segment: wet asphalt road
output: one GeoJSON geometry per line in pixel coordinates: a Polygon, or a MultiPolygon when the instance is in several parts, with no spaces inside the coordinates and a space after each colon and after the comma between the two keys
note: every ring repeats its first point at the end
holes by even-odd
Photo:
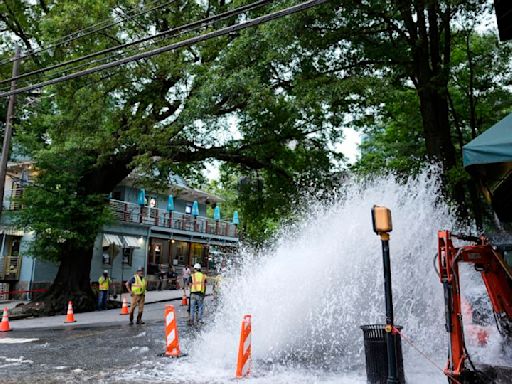
{"type": "MultiPolygon", "coordinates": [[[[145,325],[129,325],[127,315],[125,323],[96,326],[78,326],[50,329],[16,330],[6,333],[0,333],[0,383],[43,383],[112,382],[116,381],[115,372],[121,369],[126,369],[134,366],[134,361],[166,359],[158,356],[165,350],[163,313],[165,304],[157,303],[146,306],[144,314],[145,325]],[[30,342],[8,344],[10,339],[16,341],[23,339],[38,339],[30,342]]],[[[186,323],[188,317],[184,307],[176,307],[177,311],[179,333],[184,336],[191,331],[186,323]]]]}

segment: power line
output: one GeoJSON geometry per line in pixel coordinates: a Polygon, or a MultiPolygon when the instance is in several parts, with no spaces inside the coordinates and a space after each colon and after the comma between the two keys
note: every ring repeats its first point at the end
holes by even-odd
{"type": "Polygon", "coordinates": [[[187,32],[190,32],[203,27],[214,23],[215,22],[223,20],[250,10],[252,10],[272,2],[272,0],[260,0],[237,8],[233,10],[222,13],[190,23],[158,33],[154,35],[130,42],[85,55],[78,58],[72,59],[62,63],[39,69],[19,75],[15,78],[11,78],[0,81],[0,85],[15,80],[21,79],[72,64],[98,56],[112,52],[124,49],[128,47],[140,44],[157,38],[168,36],[178,36],[187,32]]]}
{"type": "Polygon", "coordinates": [[[242,30],[275,20],[292,14],[300,12],[324,3],[330,0],[310,0],[293,6],[238,24],[220,29],[198,36],[135,55],[131,56],[109,63],[53,79],[29,86],[6,92],[0,93],[0,97],[4,97],[29,91],[42,88],[46,86],[81,77],[105,70],[106,69],[122,65],[166,52],[172,51],[217,37],[229,34],[237,31],[242,30]]]}
{"type": "MultiPolygon", "coordinates": [[[[177,0],[171,0],[164,3],[146,10],[136,13],[132,15],[129,13],[127,14],[119,20],[114,22],[109,22],[109,20],[105,20],[97,23],[90,26],[74,32],[52,42],[47,46],[21,55],[20,59],[27,58],[60,46],[95,33],[100,32],[126,21],[130,20],[166,6],[177,0]],[[97,27],[108,22],[107,24],[95,29],[89,30],[89,29],[97,27]]],[[[15,59],[11,58],[10,59],[6,59],[0,62],[0,66],[11,62],[15,59]]],[[[159,2],[162,0],[156,0],[151,5],[159,2]]]]}

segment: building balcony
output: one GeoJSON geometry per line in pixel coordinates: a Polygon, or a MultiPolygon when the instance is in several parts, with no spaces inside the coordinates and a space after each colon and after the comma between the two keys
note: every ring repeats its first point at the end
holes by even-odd
{"type": "Polygon", "coordinates": [[[237,226],[229,222],[221,220],[215,220],[200,216],[195,217],[189,214],[137,205],[129,202],[111,199],[110,206],[116,218],[123,223],[139,224],[160,227],[168,228],[181,231],[219,236],[236,238],[238,237],[237,226]]]}
{"type": "Polygon", "coordinates": [[[19,280],[19,276],[21,268],[21,262],[22,256],[4,256],[0,264],[0,280],[7,281],[15,281],[19,280]]]}

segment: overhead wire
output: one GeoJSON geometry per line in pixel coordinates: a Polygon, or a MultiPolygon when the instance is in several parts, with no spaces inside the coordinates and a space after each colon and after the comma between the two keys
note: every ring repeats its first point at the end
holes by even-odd
{"type": "Polygon", "coordinates": [[[310,0],[305,2],[276,11],[247,21],[223,28],[171,44],[108,63],[53,79],[10,91],[0,93],[0,97],[5,97],[26,92],[80,77],[85,76],[114,67],[126,64],[130,62],[139,60],[150,57],[205,41],[214,38],[226,35],[265,23],[296,13],[309,9],[331,0],[310,0]]]}
{"type": "Polygon", "coordinates": [[[179,36],[187,32],[193,31],[214,23],[240,14],[244,12],[256,9],[273,2],[270,0],[259,0],[252,3],[237,8],[233,10],[228,11],[206,18],[177,27],[169,29],[147,37],[123,44],[108,48],[57,64],[29,72],[7,79],[0,81],[0,85],[6,83],[49,71],[55,69],[106,54],[144,43],[156,39],[171,36],[179,36]]]}
{"type": "MultiPolygon", "coordinates": [[[[97,23],[90,26],[74,32],[51,42],[50,45],[37,49],[21,55],[19,59],[30,57],[60,46],[65,45],[73,41],[105,30],[117,25],[158,9],[165,7],[176,1],[177,0],[171,0],[153,7],[133,14],[136,10],[127,14],[119,20],[115,21],[105,20],[97,23]],[[89,30],[105,23],[107,24],[95,29],[89,30]]],[[[0,66],[14,61],[16,58],[11,58],[0,61],[0,66]]],[[[156,0],[150,4],[153,5],[160,2],[163,0],[156,0]]]]}

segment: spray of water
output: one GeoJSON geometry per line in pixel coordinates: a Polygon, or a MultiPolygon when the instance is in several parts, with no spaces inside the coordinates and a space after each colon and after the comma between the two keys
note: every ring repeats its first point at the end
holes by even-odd
{"type": "MultiPolygon", "coordinates": [[[[242,266],[224,278],[220,303],[209,324],[193,339],[184,339],[184,348],[188,349],[189,356],[165,367],[158,367],[151,372],[151,377],[180,378],[187,382],[213,383],[230,381],[234,374],[241,320],[244,314],[251,314],[253,321],[252,343],[254,364],[252,380],[261,383],[365,383],[362,331],[358,328],[363,324],[384,323],[383,273],[380,240],[372,231],[370,211],[373,204],[381,204],[391,208],[394,227],[390,241],[395,311],[395,323],[403,326],[403,332],[440,365],[444,364],[446,353],[442,289],[432,263],[437,245],[437,229],[452,229],[456,221],[449,208],[439,200],[439,186],[435,171],[427,170],[415,178],[402,183],[390,176],[345,186],[343,196],[334,203],[312,209],[302,224],[292,229],[285,229],[273,249],[258,253],[244,252],[242,266]]],[[[432,370],[424,360],[404,343],[404,357],[407,376],[417,375],[413,382],[444,383],[445,379],[438,371],[435,378],[431,377],[432,370]]]]}

